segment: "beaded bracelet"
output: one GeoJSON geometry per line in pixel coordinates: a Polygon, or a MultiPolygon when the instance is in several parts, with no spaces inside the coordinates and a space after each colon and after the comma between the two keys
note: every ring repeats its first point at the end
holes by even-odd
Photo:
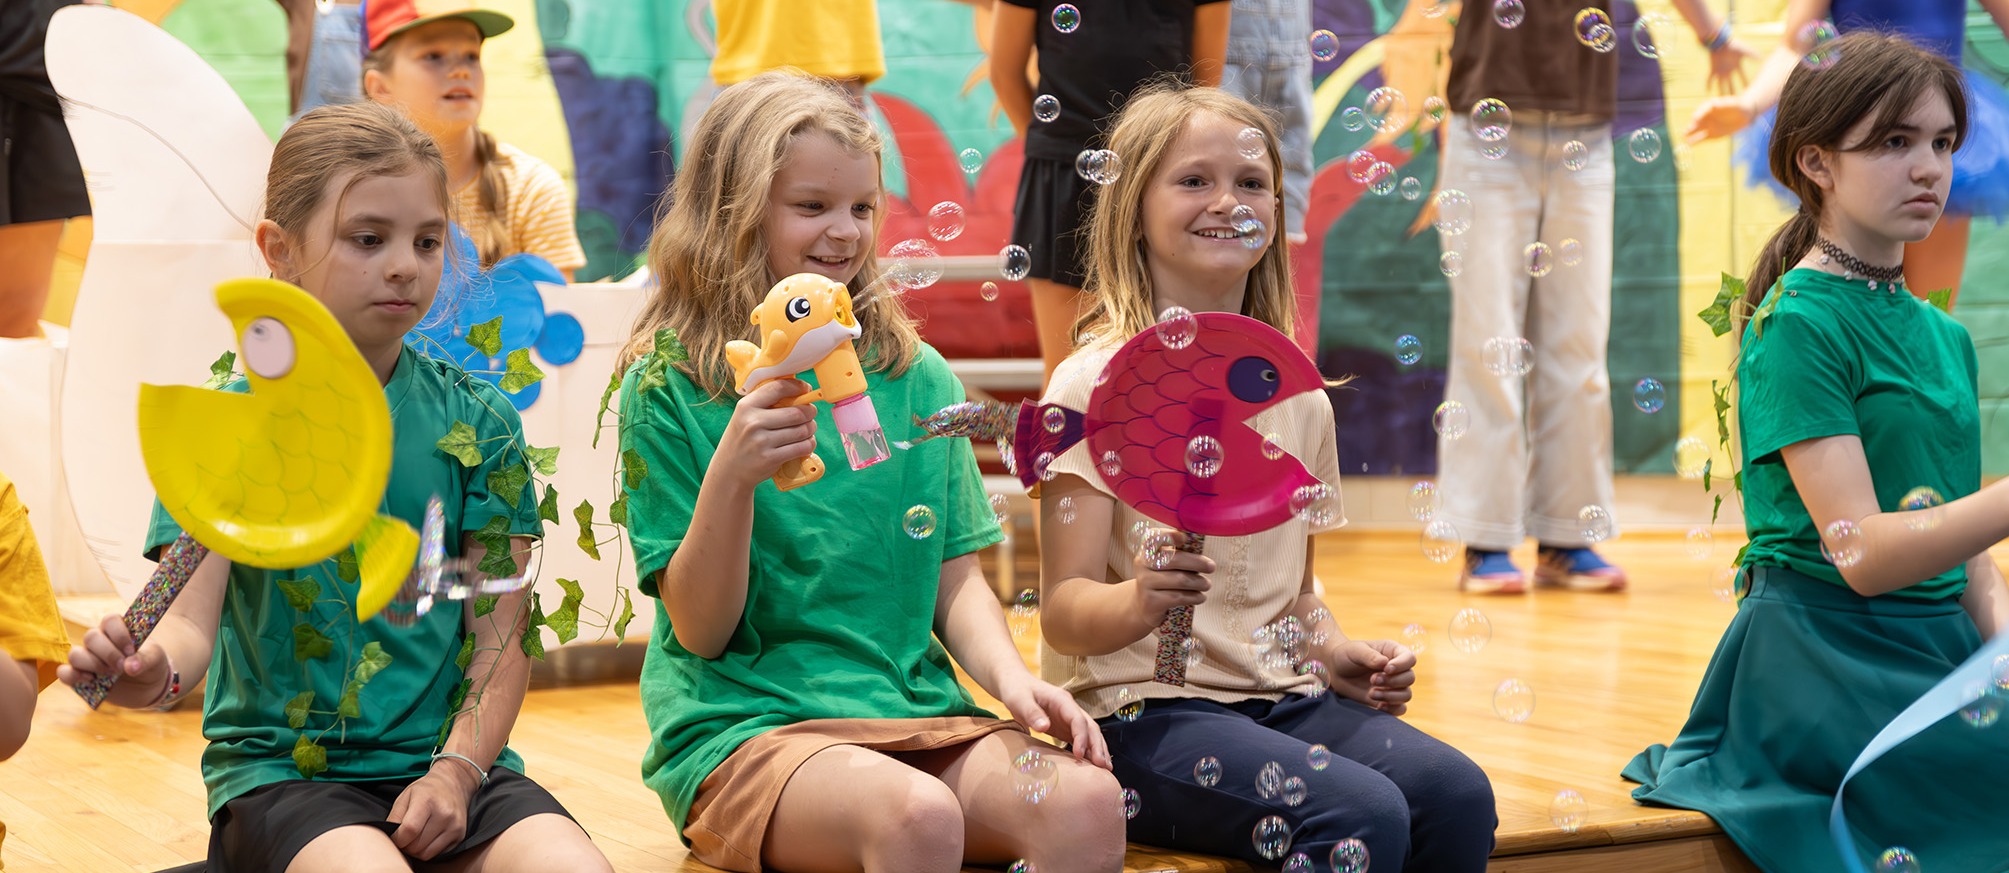
{"type": "Polygon", "coordinates": [[[160,711],[166,711],[179,700],[183,693],[181,677],[178,670],[174,667],[171,659],[166,659],[169,674],[168,679],[157,698],[144,706],[160,711]]]}
{"type": "Polygon", "coordinates": [[[480,785],[485,785],[489,777],[489,773],[472,759],[464,755],[446,751],[441,751],[431,755],[433,764],[442,759],[452,759],[460,761],[473,768],[480,777],[480,785]]]}
{"type": "Polygon", "coordinates": [[[1713,37],[1704,44],[1712,52],[1719,50],[1728,44],[1731,38],[1731,23],[1727,16],[1713,37]]]}

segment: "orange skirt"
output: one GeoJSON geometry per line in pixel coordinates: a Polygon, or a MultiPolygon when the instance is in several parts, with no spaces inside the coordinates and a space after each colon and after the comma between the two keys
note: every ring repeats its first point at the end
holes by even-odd
{"type": "Polygon", "coordinates": [[[683,830],[694,856],[708,865],[741,873],[760,873],[763,838],[780,795],[797,768],[814,755],[833,746],[852,745],[883,752],[919,752],[953,747],[1005,730],[1025,731],[1016,721],[963,716],[913,719],[819,719],[776,728],[747,740],[707,776],[699,786],[683,830]]]}

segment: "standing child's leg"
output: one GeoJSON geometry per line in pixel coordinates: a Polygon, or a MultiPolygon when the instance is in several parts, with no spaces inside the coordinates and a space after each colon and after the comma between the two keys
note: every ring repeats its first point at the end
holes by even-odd
{"type": "Polygon", "coordinates": [[[1018,731],[1000,731],[951,749],[901,756],[915,766],[936,775],[957,797],[962,808],[965,860],[970,863],[1001,864],[1027,859],[1040,871],[1072,871],[1113,873],[1123,867],[1125,831],[1119,785],[1114,775],[1018,731]],[[1021,754],[1037,750],[1054,768],[1053,784],[1036,804],[1020,795],[1021,779],[1015,765],[1021,754]]]}

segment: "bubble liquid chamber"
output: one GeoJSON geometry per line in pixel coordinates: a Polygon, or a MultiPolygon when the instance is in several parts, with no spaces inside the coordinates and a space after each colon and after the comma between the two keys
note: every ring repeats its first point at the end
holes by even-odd
{"type": "Polygon", "coordinates": [[[890,449],[872,402],[867,395],[860,393],[833,403],[832,416],[837,428],[851,468],[857,471],[891,458],[890,449]]]}

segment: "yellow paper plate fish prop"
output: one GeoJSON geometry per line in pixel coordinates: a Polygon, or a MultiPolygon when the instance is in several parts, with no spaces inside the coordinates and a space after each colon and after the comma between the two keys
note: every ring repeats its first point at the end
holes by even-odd
{"type": "Polygon", "coordinates": [[[221,392],[186,386],[141,385],[138,416],[144,463],[165,510],[198,542],[235,562],[278,570],[317,564],[356,542],[365,590],[396,590],[416,558],[418,538],[408,523],[378,513],[388,482],[392,456],[392,425],[381,383],[334,317],[310,295],[287,283],[270,279],[235,279],[216,286],[216,301],[235,327],[250,393],[221,392]]]}

